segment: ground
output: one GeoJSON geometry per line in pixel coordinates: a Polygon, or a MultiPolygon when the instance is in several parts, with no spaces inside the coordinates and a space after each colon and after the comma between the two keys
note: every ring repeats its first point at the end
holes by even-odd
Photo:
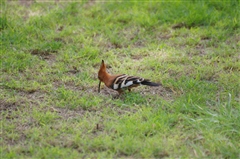
{"type": "Polygon", "coordinates": [[[123,1],[119,2],[87,1],[80,2],[42,1],[21,1],[1,1],[1,15],[0,19],[1,49],[0,55],[1,67],[0,86],[1,158],[239,158],[240,140],[240,80],[240,38],[239,1],[197,1],[151,2],[123,1]],[[144,86],[138,87],[118,98],[116,92],[103,86],[98,94],[98,82],[97,74],[102,59],[105,60],[109,72],[113,74],[119,74],[123,73],[146,78],[162,85],[158,87],[150,87],[144,86]]]}

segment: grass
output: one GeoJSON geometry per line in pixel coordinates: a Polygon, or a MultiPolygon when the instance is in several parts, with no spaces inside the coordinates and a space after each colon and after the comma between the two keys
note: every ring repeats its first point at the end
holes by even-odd
{"type": "Polygon", "coordinates": [[[239,91],[240,65],[240,38],[239,1],[199,1],[185,2],[181,1],[167,2],[140,2],[135,1],[107,2],[93,1],[71,2],[27,2],[1,1],[1,16],[0,20],[1,48],[0,58],[1,62],[0,91],[1,135],[1,158],[239,158],[240,141],[240,95],[239,91]],[[107,63],[109,72],[114,73],[123,73],[145,77],[162,84],[159,88],[139,87],[119,98],[114,98],[117,93],[102,86],[101,93],[97,93],[98,80],[97,74],[102,58],[107,63]]]}

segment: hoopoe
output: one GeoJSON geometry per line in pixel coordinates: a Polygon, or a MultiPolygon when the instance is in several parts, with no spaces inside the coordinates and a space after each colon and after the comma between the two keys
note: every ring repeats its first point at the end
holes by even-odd
{"type": "Polygon", "coordinates": [[[98,90],[99,94],[100,92],[101,81],[102,82],[109,88],[118,91],[119,94],[122,94],[124,89],[129,89],[127,90],[131,91],[131,88],[136,87],[140,85],[157,86],[161,85],[156,83],[150,81],[150,80],[139,77],[133,76],[129,76],[125,74],[115,75],[110,75],[106,70],[106,66],[104,62],[104,60],[103,59],[98,73],[98,79],[100,80],[98,90]]]}

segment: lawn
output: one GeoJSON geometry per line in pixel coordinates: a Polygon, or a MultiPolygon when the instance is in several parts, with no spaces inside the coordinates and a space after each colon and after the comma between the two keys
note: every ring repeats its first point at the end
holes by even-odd
{"type": "Polygon", "coordinates": [[[1,145],[0,158],[141,158],[240,158],[240,46],[240,2],[236,0],[228,1],[148,1],[88,1],[74,2],[48,1],[13,1],[1,0],[0,35],[1,48],[0,57],[1,67],[0,74],[0,120],[1,124],[0,141],[1,145]],[[119,97],[117,93],[102,85],[100,94],[98,90],[98,80],[97,75],[102,59],[107,65],[108,71],[113,74],[126,74],[140,76],[161,84],[161,87],[153,87],[141,86],[119,97]]]}

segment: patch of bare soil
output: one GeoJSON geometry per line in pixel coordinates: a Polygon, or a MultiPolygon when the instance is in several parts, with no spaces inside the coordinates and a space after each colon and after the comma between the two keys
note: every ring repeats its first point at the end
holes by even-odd
{"type": "MultiPolygon", "coordinates": [[[[3,138],[5,139],[1,142],[6,145],[11,145],[9,146],[13,145],[17,145],[15,144],[20,143],[26,140],[26,136],[23,132],[19,132],[19,136],[18,139],[13,140],[15,139],[11,139],[7,138],[9,139],[3,138]]],[[[4,137],[4,133],[3,131],[3,135],[4,137]]]]}
{"type": "Polygon", "coordinates": [[[240,49],[238,48],[240,47],[237,48],[237,44],[240,42],[240,36],[236,34],[236,35],[233,36],[227,39],[226,43],[229,45],[236,44],[234,47],[233,45],[233,49],[240,49]]]}
{"type": "Polygon", "coordinates": [[[139,61],[148,56],[148,54],[136,55],[137,54],[131,56],[131,57],[133,61],[139,61]]]}
{"type": "Polygon", "coordinates": [[[56,53],[59,51],[53,50],[48,50],[44,51],[37,49],[33,49],[35,50],[30,50],[30,53],[33,55],[35,55],[41,58],[42,59],[46,60],[47,61],[49,65],[51,65],[55,62],[56,58],[56,53]]]}
{"type": "MultiPolygon", "coordinates": [[[[56,29],[56,32],[61,32],[64,28],[64,26],[60,25],[62,26],[58,26],[56,29]]],[[[53,40],[58,41],[60,41],[56,39],[61,39],[62,42],[62,39],[60,38],[56,38],[53,40]]]]}
{"type": "Polygon", "coordinates": [[[90,0],[88,1],[86,2],[88,3],[85,3],[84,7],[88,8],[92,6],[96,3],[96,0],[90,0]]]}
{"type": "Polygon", "coordinates": [[[173,95],[174,91],[169,88],[165,88],[162,86],[158,86],[160,87],[144,87],[143,92],[142,90],[141,94],[146,95],[148,94],[157,95],[165,99],[166,100],[171,100],[169,101],[173,100],[173,95]]]}
{"type": "MultiPolygon", "coordinates": [[[[44,0],[36,0],[38,1],[32,0],[19,0],[19,4],[23,6],[28,7],[34,3],[35,2],[48,2],[50,1],[44,0]]],[[[54,0],[55,4],[59,2],[59,0],[54,0]]]]}
{"type": "Polygon", "coordinates": [[[176,23],[178,24],[174,24],[172,27],[172,29],[179,29],[184,27],[188,28],[186,24],[184,23],[176,23]]]}
{"type": "Polygon", "coordinates": [[[57,90],[59,88],[63,86],[68,89],[73,91],[77,91],[76,92],[84,90],[84,87],[80,86],[78,86],[72,81],[64,82],[60,80],[54,80],[56,81],[52,81],[54,82],[52,83],[55,90],[57,90]]]}
{"type": "Polygon", "coordinates": [[[57,51],[55,50],[43,50],[45,51],[37,49],[32,49],[34,50],[30,50],[30,53],[33,55],[37,55],[43,57],[43,58],[48,56],[52,53],[57,53],[57,51]]]}
{"type": "Polygon", "coordinates": [[[73,65],[72,69],[71,69],[67,71],[65,71],[69,74],[74,74],[82,72],[76,67],[74,66],[73,65]]]}
{"type": "Polygon", "coordinates": [[[109,50],[112,49],[124,48],[125,46],[122,44],[115,42],[111,42],[113,43],[109,42],[109,46],[108,44],[109,50]]]}
{"type": "MultiPolygon", "coordinates": [[[[20,92],[17,92],[18,96],[18,101],[13,103],[10,103],[5,101],[1,101],[0,104],[0,113],[3,112],[7,112],[5,118],[9,120],[17,119],[22,117],[21,115],[17,115],[22,112],[18,112],[17,114],[11,112],[15,111],[19,111],[31,113],[32,111],[32,107],[35,107],[39,105],[39,103],[42,103],[44,99],[45,94],[41,93],[43,92],[38,92],[30,93],[22,91],[18,91],[20,92]]],[[[34,123],[33,119],[29,116],[25,118],[29,118],[27,123],[23,124],[20,122],[21,123],[17,124],[17,128],[20,132],[20,130],[25,130],[26,127],[26,129],[34,123]]]]}
{"type": "MultiPolygon", "coordinates": [[[[34,121],[33,120],[30,116],[25,117],[30,119],[26,120],[29,122],[21,122],[23,116],[19,115],[20,111],[30,113],[30,111],[24,107],[24,101],[20,101],[12,103],[2,100],[1,102],[0,100],[0,114],[3,114],[0,116],[0,120],[3,120],[3,118],[8,119],[4,122],[14,123],[14,124],[16,127],[15,131],[18,133],[19,137],[16,139],[10,139],[6,137],[4,138],[3,143],[9,145],[14,145],[21,142],[26,140],[26,137],[24,133],[25,130],[29,129],[29,127],[33,125],[34,121]],[[18,113],[13,113],[14,111],[18,111],[18,113]]],[[[7,136],[8,131],[4,130],[2,131],[3,136],[7,136]]]]}
{"type": "Polygon", "coordinates": [[[160,34],[157,38],[157,39],[162,40],[167,40],[173,37],[174,36],[170,34],[172,33],[167,33],[169,34],[160,34]]]}
{"type": "Polygon", "coordinates": [[[76,110],[71,110],[67,108],[51,107],[47,108],[46,110],[57,113],[59,116],[66,120],[81,116],[85,116],[83,115],[87,112],[86,111],[82,109],[76,110]]]}
{"type": "Polygon", "coordinates": [[[207,54],[207,43],[212,39],[210,37],[204,36],[200,38],[202,39],[201,40],[200,43],[197,44],[195,48],[196,48],[197,51],[199,56],[203,56],[207,54]]]}
{"type": "Polygon", "coordinates": [[[19,0],[19,4],[24,6],[29,7],[33,2],[34,4],[34,0],[19,0]]]}
{"type": "Polygon", "coordinates": [[[108,95],[109,97],[109,95],[114,96],[112,97],[118,96],[118,92],[108,88],[104,86],[105,87],[100,89],[100,93],[98,93],[98,86],[96,86],[96,88],[92,90],[94,92],[100,94],[108,95]]]}
{"type": "Polygon", "coordinates": [[[40,105],[38,104],[43,102],[46,95],[45,93],[40,91],[35,91],[30,93],[28,92],[22,91],[17,93],[22,97],[25,97],[27,99],[27,103],[28,101],[30,105],[40,105]]]}
{"type": "Polygon", "coordinates": [[[15,113],[13,112],[18,111],[24,107],[21,107],[21,106],[23,102],[24,101],[10,102],[3,100],[1,100],[0,103],[0,120],[6,119],[10,121],[14,119],[18,119],[20,117],[15,113]]]}
{"type": "Polygon", "coordinates": [[[38,106],[40,102],[41,103],[44,102],[44,99],[46,95],[45,93],[37,90],[32,92],[24,91],[20,90],[16,90],[17,97],[16,98],[18,99],[17,102],[12,102],[3,101],[5,100],[0,101],[0,113],[4,111],[8,111],[8,113],[12,113],[10,112],[20,110],[25,110],[25,108],[31,109],[30,108],[33,106],[38,106]],[[29,107],[24,106],[27,104],[29,107]]]}
{"type": "Polygon", "coordinates": [[[204,46],[200,44],[199,43],[196,47],[197,52],[198,50],[198,55],[202,56],[206,55],[206,50],[204,46]]]}
{"type": "Polygon", "coordinates": [[[14,102],[8,102],[4,100],[0,100],[0,113],[4,111],[7,111],[11,112],[12,111],[16,111],[17,109],[17,104],[14,102]]]}

